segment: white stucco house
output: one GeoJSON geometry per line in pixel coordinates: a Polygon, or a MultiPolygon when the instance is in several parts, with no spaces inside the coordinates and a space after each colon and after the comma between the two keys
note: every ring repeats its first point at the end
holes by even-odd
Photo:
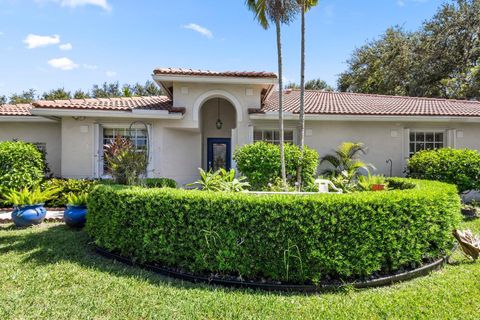
{"type": "MultiPolygon", "coordinates": [[[[150,160],[148,175],[152,177],[170,177],[183,184],[197,180],[198,168],[235,167],[231,156],[236,147],[260,140],[278,142],[278,104],[277,77],[274,73],[260,72],[218,72],[184,69],[160,68],[154,70],[152,77],[157,84],[163,88],[166,96],[52,101],[39,101],[25,105],[0,105],[0,141],[17,139],[35,143],[46,150],[48,163],[56,176],[76,178],[99,178],[104,176],[103,145],[118,134],[130,136],[140,149],[148,146],[150,160]]],[[[370,149],[364,160],[373,164],[380,174],[399,176],[403,175],[407,159],[419,149],[446,147],[480,149],[480,102],[316,91],[306,91],[306,144],[315,149],[322,155],[330,152],[344,141],[362,142],[370,149]]],[[[285,94],[285,141],[296,142],[298,137],[299,91],[289,89],[285,94]]]]}

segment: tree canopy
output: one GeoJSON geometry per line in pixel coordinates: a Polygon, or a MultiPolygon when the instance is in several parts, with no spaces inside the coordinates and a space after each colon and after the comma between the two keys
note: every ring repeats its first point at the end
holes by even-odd
{"type": "Polygon", "coordinates": [[[379,39],[368,43],[354,51],[348,62],[348,70],[341,74],[338,81],[338,90],[343,91],[384,94],[466,99],[480,99],[480,0],[455,0],[442,5],[431,19],[425,22],[419,30],[413,32],[409,32],[400,27],[389,28],[379,39]]]}
{"type": "Polygon", "coordinates": [[[105,82],[101,85],[94,85],[90,91],[76,90],[73,94],[63,88],[53,89],[40,95],[37,95],[35,90],[31,89],[18,93],[13,94],[8,98],[4,95],[0,95],[0,105],[8,103],[15,104],[30,103],[37,99],[50,100],[61,100],[74,98],[75,99],[98,98],[132,97],[137,96],[155,96],[163,94],[161,89],[153,81],[146,81],[145,84],[137,83],[132,85],[128,84],[121,86],[118,82],[110,83],[105,82]]]}

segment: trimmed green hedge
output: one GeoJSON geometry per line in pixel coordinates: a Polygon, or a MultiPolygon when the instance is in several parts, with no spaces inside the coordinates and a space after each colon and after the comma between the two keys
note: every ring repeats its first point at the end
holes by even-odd
{"type": "Polygon", "coordinates": [[[148,178],[143,180],[143,182],[147,188],[177,188],[177,184],[175,180],[168,178],[148,178]]]}
{"type": "Polygon", "coordinates": [[[436,180],[457,185],[460,192],[471,190],[480,190],[480,154],[477,150],[442,148],[444,149],[422,151],[415,154],[408,162],[408,175],[413,178],[420,179],[436,180]]]}
{"type": "Polygon", "coordinates": [[[418,266],[424,259],[437,258],[447,253],[453,243],[451,232],[460,220],[460,200],[455,186],[438,182],[404,180],[417,185],[414,189],[383,192],[366,192],[340,195],[334,194],[321,194],[308,196],[288,195],[263,195],[222,193],[167,189],[148,189],[135,187],[97,186],[89,196],[86,230],[99,246],[143,262],[155,262],[197,273],[210,272],[218,274],[240,275],[244,278],[264,278],[273,280],[294,282],[317,281],[330,277],[341,278],[366,277],[378,272],[389,272],[410,266],[418,266]]]}

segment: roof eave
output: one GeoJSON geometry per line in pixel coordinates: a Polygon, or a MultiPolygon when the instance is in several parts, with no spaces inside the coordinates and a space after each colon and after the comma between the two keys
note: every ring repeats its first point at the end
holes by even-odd
{"type": "Polygon", "coordinates": [[[187,75],[173,75],[163,74],[165,75],[152,74],[152,78],[158,83],[163,82],[176,82],[203,83],[230,84],[263,85],[274,85],[278,83],[278,79],[274,78],[260,77],[256,78],[254,77],[216,76],[209,76],[187,75]]]}
{"type": "Polygon", "coordinates": [[[0,118],[0,122],[14,122],[43,123],[54,123],[58,122],[58,120],[41,116],[23,115],[25,116],[11,115],[1,115],[0,118]]]}
{"type": "MultiPolygon", "coordinates": [[[[305,114],[305,120],[316,121],[371,121],[396,122],[400,121],[407,122],[457,122],[480,123],[480,116],[442,116],[420,115],[369,115],[335,114],[305,114]]],[[[274,111],[275,112],[255,113],[249,116],[251,120],[278,120],[278,112],[274,111]]],[[[286,112],[284,115],[284,120],[299,120],[299,114],[286,112]]]]}
{"type": "Polygon", "coordinates": [[[121,118],[162,119],[183,119],[184,115],[181,113],[171,113],[166,110],[140,110],[124,111],[104,110],[100,110],[84,109],[86,110],[72,109],[44,108],[35,108],[31,110],[32,114],[39,116],[52,116],[63,117],[67,116],[74,117],[93,117],[97,118],[102,117],[121,118]]]}

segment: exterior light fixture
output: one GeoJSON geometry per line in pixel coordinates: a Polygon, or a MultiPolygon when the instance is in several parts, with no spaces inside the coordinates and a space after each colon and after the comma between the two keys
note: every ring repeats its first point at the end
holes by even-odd
{"type": "Polygon", "coordinates": [[[220,118],[220,100],[221,99],[217,98],[217,107],[218,115],[216,123],[216,127],[218,130],[222,129],[223,125],[223,123],[221,119],[220,118]]]}

